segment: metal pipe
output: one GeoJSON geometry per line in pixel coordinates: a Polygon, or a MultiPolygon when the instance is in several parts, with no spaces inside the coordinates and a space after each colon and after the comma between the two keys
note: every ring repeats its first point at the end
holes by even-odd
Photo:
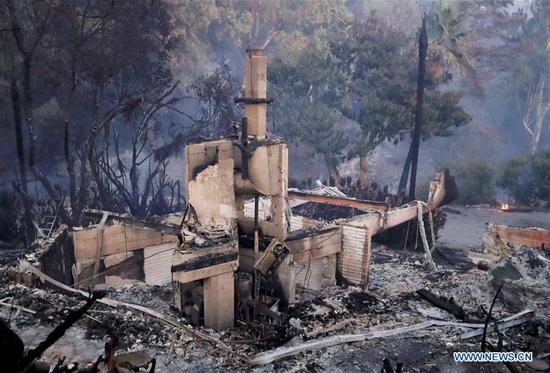
{"type": "Polygon", "coordinates": [[[248,156],[247,152],[248,136],[248,121],[246,117],[242,118],[241,142],[243,146],[241,149],[241,166],[243,179],[248,179],[248,156]]]}
{"type": "MultiPolygon", "coordinates": [[[[259,224],[259,196],[255,194],[254,201],[254,263],[258,262],[259,254],[259,230],[258,232],[259,224]]],[[[258,270],[254,270],[254,297],[253,320],[255,320],[257,315],[257,310],[259,301],[260,279],[260,274],[258,270]]]]}

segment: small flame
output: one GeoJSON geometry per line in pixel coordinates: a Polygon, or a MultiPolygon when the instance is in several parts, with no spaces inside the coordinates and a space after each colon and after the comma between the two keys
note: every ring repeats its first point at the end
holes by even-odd
{"type": "Polygon", "coordinates": [[[501,207],[500,209],[504,211],[509,209],[509,204],[507,203],[501,203],[501,207]]]}

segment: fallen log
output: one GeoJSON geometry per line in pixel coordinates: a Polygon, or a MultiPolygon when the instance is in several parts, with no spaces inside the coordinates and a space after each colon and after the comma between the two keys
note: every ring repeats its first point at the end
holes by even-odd
{"type": "Polygon", "coordinates": [[[454,316],[459,319],[464,319],[466,316],[466,314],[462,307],[455,303],[453,299],[448,299],[444,297],[440,297],[426,289],[420,289],[416,291],[420,297],[427,301],[434,306],[444,310],[448,312],[454,316]]]}

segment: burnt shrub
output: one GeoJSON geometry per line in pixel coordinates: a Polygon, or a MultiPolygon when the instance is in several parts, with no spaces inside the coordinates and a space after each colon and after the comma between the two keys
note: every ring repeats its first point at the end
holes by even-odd
{"type": "Polygon", "coordinates": [[[544,149],[532,155],[512,159],[505,163],[500,172],[497,179],[497,185],[501,187],[509,193],[514,199],[516,203],[534,206],[550,206],[550,149],[544,149]]]}

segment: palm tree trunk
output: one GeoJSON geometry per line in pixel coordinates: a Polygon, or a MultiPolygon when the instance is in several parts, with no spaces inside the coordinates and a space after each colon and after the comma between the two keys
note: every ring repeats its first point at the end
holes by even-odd
{"type": "Polygon", "coordinates": [[[418,160],[420,141],[423,119],[423,101],[425,81],[426,55],[427,54],[428,40],[426,28],[426,21],[424,17],[422,21],[422,26],[419,38],[419,58],[418,65],[417,88],[417,97],[415,117],[415,125],[413,135],[411,167],[409,197],[410,201],[415,199],[416,181],[418,160]]]}

